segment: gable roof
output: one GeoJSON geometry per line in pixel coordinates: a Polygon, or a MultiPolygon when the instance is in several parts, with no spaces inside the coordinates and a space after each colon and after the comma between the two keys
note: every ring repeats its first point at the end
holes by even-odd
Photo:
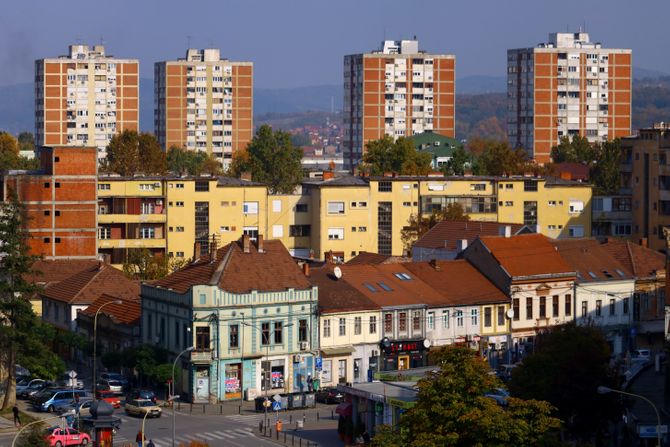
{"type": "Polygon", "coordinates": [[[496,236],[506,226],[510,226],[512,234],[515,235],[525,228],[529,228],[521,224],[517,224],[493,222],[483,222],[463,220],[446,220],[438,223],[419,239],[414,245],[416,247],[435,249],[457,250],[457,242],[464,239],[468,241],[468,245],[472,243],[478,236],[496,236]]]}
{"type": "Polygon", "coordinates": [[[151,286],[172,289],[181,294],[185,293],[192,287],[198,285],[218,285],[221,289],[235,293],[247,293],[253,290],[262,291],[283,291],[291,288],[301,290],[312,288],[310,283],[281,242],[276,240],[264,241],[262,253],[258,251],[258,244],[250,243],[249,253],[244,253],[242,239],[230,243],[216,251],[213,258],[205,256],[191,263],[180,270],[150,284],[151,286]]]}
{"type": "Polygon", "coordinates": [[[125,299],[138,299],[140,287],[139,282],[127,278],[122,272],[108,264],[98,262],[95,266],[90,267],[59,282],[49,285],[40,295],[45,298],[76,305],[91,304],[103,294],[109,294],[125,299]]]}
{"type": "Polygon", "coordinates": [[[410,259],[405,257],[386,255],[379,254],[375,253],[362,251],[357,255],[345,263],[349,265],[370,264],[374,264],[372,265],[395,263],[406,262],[410,259]]]}
{"type": "Polygon", "coordinates": [[[574,270],[569,266],[550,242],[549,238],[541,234],[526,234],[509,237],[497,236],[488,236],[479,238],[484,246],[488,249],[497,261],[512,278],[550,275],[567,276],[574,276],[574,270]]]}
{"type": "Polygon", "coordinates": [[[100,312],[100,314],[106,314],[114,323],[134,326],[140,324],[141,310],[141,302],[139,298],[131,299],[123,299],[107,294],[103,294],[90,305],[79,313],[93,318],[101,306],[106,305],[100,312]],[[121,304],[117,304],[113,302],[121,299],[121,304]],[[105,304],[110,302],[113,304],[105,304]]]}
{"type": "Polygon", "coordinates": [[[502,303],[509,302],[509,297],[507,296],[466,260],[438,260],[430,262],[407,263],[402,265],[408,270],[443,295],[449,304],[458,305],[474,305],[492,303],[502,303]]]}
{"type": "Polygon", "coordinates": [[[587,238],[583,239],[565,239],[552,241],[557,248],[562,258],[574,269],[577,274],[578,281],[581,283],[589,282],[612,281],[628,279],[633,279],[633,274],[606,249],[597,240],[587,238]]]}
{"type": "Polygon", "coordinates": [[[333,264],[327,264],[321,267],[310,269],[310,273],[309,280],[311,284],[318,287],[319,293],[318,305],[321,313],[331,313],[347,311],[354,311],[375,310],[381,307],[347,282],[336,278],[333,273],[333,264]]]}
{"type": "Polygon", "coordinates": [[[33,283],[47,285],[61,281],[74,275],[84,270],[99,266],[99,261],[92,259],[65,259],[51,260],[39,259],[32,264],[32,273],[25,275],[24,279],[33,283]]]}
{"type": "Polygon", "coordinates": [[[656,271],[665,271],[665,255],[649,248],[634,243],[630,241],[614,238],[608,238],[602,246],[606,250],[631,272],[637,278],[652,278],[656,277],[656,271]]]}

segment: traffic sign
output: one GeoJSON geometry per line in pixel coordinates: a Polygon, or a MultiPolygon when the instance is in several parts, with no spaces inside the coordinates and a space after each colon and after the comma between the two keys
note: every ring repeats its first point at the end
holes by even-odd
{"type": "Polygon", "coordinates": [[[280,394],[276,394],[273,396],[273,400],[276,402],[281,402],[281,396],[280,394]]]}
{"type": "MultiPolygon", "coordinates": [[[[639,425],[638,428],[639,438],[658,438],[657,426],[655,425],[639,425]]],[[[664,435],[668,433],[668,426],[666,425],[659,426],[661,435],[664,435]]]]}
{"type": "Polygon", "coordinates": [[[76,371],[72,370],[68,372],[68,376],[70,379],[74,379],[78,376],[77,375],[76,371]]]}
{"type": "Polygon", "coordinates": [[[316,357],[315,360],[315,368],[318,370],[322,370],[323,364],[323,358],[321,357],[316,357]]]}
{"type": "Polygon", "coordinates": [[[271,406],[272,404],[270,400],[266,399],[267,400],[264,400],[263,405],[265,408],[266,406],[266,408],[271,406]]]}
{"type": "Polygon", "coordinates": [[[275,411],[280,411],[281,409],[281,401],[276,401],[272,403],[272,410],[275,411]]]}

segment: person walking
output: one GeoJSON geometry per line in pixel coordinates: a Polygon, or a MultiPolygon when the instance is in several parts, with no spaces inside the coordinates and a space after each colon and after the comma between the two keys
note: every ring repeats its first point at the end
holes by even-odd
{"type": "Polygon", "coordinates": [[[152,440],[150,439],[146,447],[156,447],[152,440]]]}
{"type": "Polygon", "coordinates": [[[141,430],[137,432],[136,438],[137,446],[139,447],[143,447],[143,433],[141,430]]]}
{"type": "Polygon", "coordinates": [[[12,409],[14,420],[14,424],[16,427],[20,427],[21,425],[19,409],[15,404],[12,409]]]}

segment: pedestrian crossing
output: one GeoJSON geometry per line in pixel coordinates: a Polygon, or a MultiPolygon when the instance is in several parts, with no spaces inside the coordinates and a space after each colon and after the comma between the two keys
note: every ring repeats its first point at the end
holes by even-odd
{"type": "MultiPolygon", "coordinates": [[[[264,413],[255,413],[257,414],[237,415],[233,415],[225,416],[226,418],[242,424],[249,425],[254,427],[258,426],[259,422],[264,422],[266,417],[264,413]]],[[[270,425],[275,423],[277,419],[276,413],[268,413],[267,417],[270,425]]],[[[288,422],[288,416],[283,415],[278,418],[285,423],[288,422]]]]}
{"type": "MultiPolygon", "coordinates": [[[[254,437],[251,426],[242,428],[232,429],[211,431],[195,433],[181,433],[176,435],[175,438],[178,446],[180,443],[187,445],[192,441],[196,440],[210,442],[223,441],[235,439],[254,437]]],[[[172,447],[172,437],[152,438],[155,447],[172,447]]],[[[114,447],[120,447],[128,445],[129,441],[125,437],[117,436],[114,440],[114,447]]]]}

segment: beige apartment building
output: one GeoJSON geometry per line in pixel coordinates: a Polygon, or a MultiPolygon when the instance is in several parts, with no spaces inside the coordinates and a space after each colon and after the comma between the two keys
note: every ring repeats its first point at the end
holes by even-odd
{"type": "Polygon", "coordinates": [[[36,146],[97,146],[99,159],[106,156],[106,146],[115,134],[124,130],[139,130],[139,61],[135,59],[119,59],[106,54],[104,46],[70,45],[68,55],[55,58],[38,59],[35,63],[35,138],[36,146]]]}
{"type": "Polygon", "coordinates": [[[353,170],[360,163],[367,143],[387,135],[397,138],[408,137],[428,131],[451,137],[455,136],[455,56],[443,54],[430,54],[420,50],[418,40],[387,41],[382,42],[381,49],[366,53],[344,56],[344,169],[353,170]]]}
{"type": "Polygon", "coordinates": [[[233,154],[238,151],[245,149],[252,137],[253,127],[253,64],[249,62],[234,62],[227,59],[221,59],[219,49],[189,49],[185,58],[171,61],[156,62],[154,70],[155,96],[155,133],[164,150],[168,150],[172,146],[182,147],[188,150],[205,152],[212,155],[226,167],[230,164],[233,154]]]}
{"type": "Polygon", "coordinates": [[[511,145],[524,148],[532,158],[541,163],[549,162],[551,149],[558,144],[561,137],[577,135],[588,138],[593,143],[630,135],[631,127],[632,51],[628,49],[615,49],[605,48],[598,42],[591,42],[587,32],[573,33],[550,33],[548,42],[533,48],[510,49],[507,53],[508,83],[508,139],[511,145]]]}

